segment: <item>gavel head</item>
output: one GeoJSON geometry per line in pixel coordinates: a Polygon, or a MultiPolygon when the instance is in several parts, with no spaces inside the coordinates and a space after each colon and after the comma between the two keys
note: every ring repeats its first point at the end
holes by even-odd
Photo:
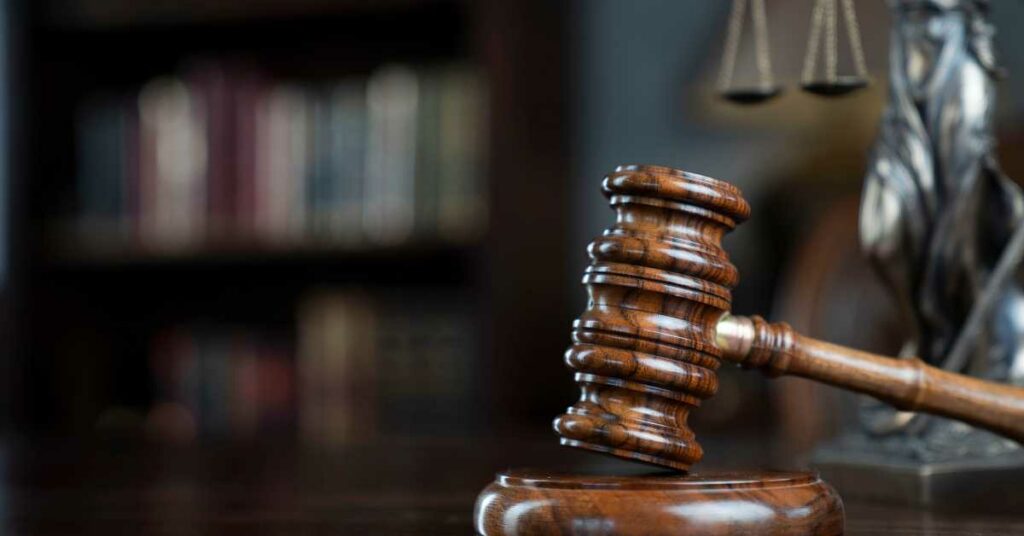
{"type": "Polygon", "coordinates": [[[721,353],[715,343],[717,319],[731,308],[731,290],[738,281],[738,274],[720,245],[723,235],[749,216],[750,208],[737,188],[724,182],[675,169],[656,166],[632,165],[620,166],[603,180],[602,189],[616,213],[616,222],[587,248],[592,261],[583,278],[590,299],[587,308],[573,324],[572,343],[564,358],[581,390],[581,398],[553,423],[562,444],[613,454],[621,457],[684,470],[702,458],[702,451],[687,423],[689,412],[715,393],[721,353]]]}

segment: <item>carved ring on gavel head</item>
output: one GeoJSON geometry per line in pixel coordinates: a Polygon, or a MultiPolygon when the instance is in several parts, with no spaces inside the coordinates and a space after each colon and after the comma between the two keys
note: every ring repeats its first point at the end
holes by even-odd
{"type": "Polygon", "coordinates": [[[906,410],[922,411],[958,419],[1024,442],[1024,388],[984,381],[932,368],[916,359],[893,359],[805,338],[783,324],[769,324],[759,317],[730,316],[731,290],[738,282],[738,274],[721,245],[722,237],[749,216],[750,208],[737,188],[725,182],[666,167],[633,165],[619,167],[602,182],[602,189],[616,213],[616,222],[587,248],[592,262],[582,278],[590,298],[587,308],[573,324],[572,341],[565,358],[581,390],[581,398],[553,423],[564,444],[683,470],[700,460],[702,451],[687,423],[689,413],[717,391],[716,371],[722,359],[762,370],[773,376],[784,374],[801,376],[875,396],[906,410]]]}

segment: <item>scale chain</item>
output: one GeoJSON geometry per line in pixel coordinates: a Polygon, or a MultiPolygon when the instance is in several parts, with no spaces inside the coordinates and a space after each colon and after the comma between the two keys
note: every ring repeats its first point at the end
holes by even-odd
{"type": "Polygon", "coordinates": [[[753,0],[752,15],[754,21],[756,45],[756,58],[759,75],[759,82],[762,88],[769,89],[774,83],[771,67],[770,58],[770,51],[767,33],[767,17],[765,11],[764,0],[753,0]]]}
{"type": "Polygon", "coordinates": [[[836,24],[836,0],[822,0],[825,2],[826,42],[826,80],[831,83],[837,81],[838,40],[836,24]]]}
{"type": "Polygon", "coordinates": [[[824,0],[816,0],[813,8],[811,25],[802,74],[802,82],[807,83],[812,82],[814,67],[817,61],[817,46],[820,36],[824,13],[824,0]]]}
{"type": "Polygon", "coordinates": [[[737,55],[740,36],[746,4],[746,0],[734,0],[730,15],[728,32],[725,47],[723,53],[722,67],[719,78],[719,86],[722,91],[726,91],[731,84],[737,55]]]}
{"type": "Polygon", "coordinates": [[[857,75],[863,77],[867,77],[867,71],[863,48],[861,43],[859,26],[853,4],[853,0],[843,0],[844,14],[847,26],[847,31],[850,42],[852,55],[857,75]]]}

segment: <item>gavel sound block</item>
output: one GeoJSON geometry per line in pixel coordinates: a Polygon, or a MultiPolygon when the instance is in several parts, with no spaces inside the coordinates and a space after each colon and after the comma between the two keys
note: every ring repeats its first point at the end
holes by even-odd
{"type": "MultiPolygon", "coordinates": [[[[737,271],[720,245],[723,235],[749,216],[749,207],[736,187],[707,177],[658,166],[621,166],[605,178],[602,187],[616,213],[616,223],[588,247],[592,263],[583,277],[591,300],[574,327],[566,361],[581,389],[581,398],[553,423],[564,444],[685,471],[702,458],[702,451],[687,423],[688,413],[717,390],[716,370],[723,359],[772,375],[797,375],[875,396],[903,409],[933,413],[965,421],[1020,441],[1024,440],[1024,390],[938,370],[915,359],[896,360],[801,337],[785,324],[769,324],[759,317],[730,316],[731,290],[738,281],[737,271]]],[[[795,509],[805,518],[765,515],[756,531],[768,534],[838,534],[842,526],[842,503],[828,485],[810,475],[778,479],[751,474],[741,478],[745,485],[731,488],[737,476],[675,477],[682,487],[665,486],[663,478],[623,479],[572,477],[529,478],[506,473],[486,490],[477,505],[477,531],[483,534],[510,534],[528,525],[534,534],[602,534],[655,533],[664,512],[733,512],[729,515],[688,518],[677,516],[673,530],[685,529],[691,534],[728,534],[752,528],[743,524],[754,511],[780,513],[793,506],[790,498],[812,488],[812,499],[795,509]],[[634,503],[629,521],[616,517],[606,501],[623,499],[614,490],[645,499],[634,503]],[[572,526],[599,527],[602,519],[612,530],[574,530],[572,526]],[[753,496],[749,489],[770,486],[773,491],[753,496]],[[706,486],[713,494],[692,493],[706,486]]]]}
{"type": "MultiPolygon", "coordinates": [[[[715,393],[722,350],[716,345],[717,321],[731,306],[731,291],[739,276],[719,244],[724,234],[749,215],[749,207],[736,188],[716,180],[657,166],[622,166],[604,180],[603,189],[617,215],[616,224],[588,247],[592,261],[583,278],[590,298],[588,307],[575,323],[566,363],[575,370],[582,394],[578,402],[554,422],[562,443],[685,471],[703,454],[686,422],[690,410],[715,393]]],[[[478,496],[474,519],[477,533],[488,535],[605,535],[842,534],[844,509],[836,492],[814,474],[757,472],[695,475],[672,473],[639,477],[622,477],[513,471],[502,474],[478,496]]]]}

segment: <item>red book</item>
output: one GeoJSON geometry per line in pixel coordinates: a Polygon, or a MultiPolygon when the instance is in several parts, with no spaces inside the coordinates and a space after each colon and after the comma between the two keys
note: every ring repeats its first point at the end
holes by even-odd
{"type": "Polygon", "coordinates": [[[259,142],[257,131],[260,126],[258,119],[258,108],[261,104],[266,86],[257,74],[243,74],[238,79],[233,93],[234,99],[236,179],[235,190],[236,196],[234,208],[235,229],[238,235],[248,240],[257,237],[257,169],[258,163],[257,146],[259,142]]]}
{"type": "Polygon", "coordinates": [[[260,352],[258,371],[258,394],[260,417],[260,428],[265,431],[283,431],[290,427],[294,420],[296,392],[294,364],[287,351],[280,346],[265,343],[260,352]]]}
{"type": "Polygon", "coordinates": [[[207,162],[206,182],[207,238],[215,243],[231,239],[236,196],[236,166],[234,134],[236,122],[229,74],[223,66],[215,63],[198,65],[190,70],[186,78],[194,93],[198,95],[206,122],[207,162]]]}

